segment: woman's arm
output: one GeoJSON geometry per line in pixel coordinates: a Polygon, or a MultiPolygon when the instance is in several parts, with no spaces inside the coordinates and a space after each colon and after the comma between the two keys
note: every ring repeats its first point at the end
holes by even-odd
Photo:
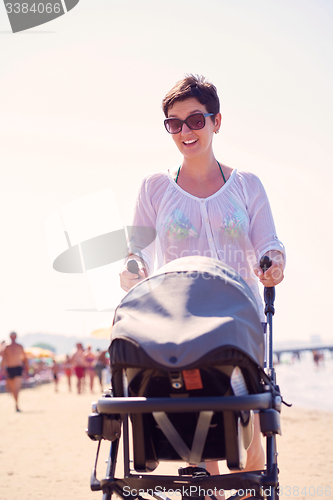
{"type": "Polygon", "coordinates": [[[153,270],[155,257],[156,221],[156,215],[153,203],[154,194],[160,183],[160,175],[154,175],[152,174],[144,179],[140,188],[135,205],[134,214],[132,225],[128,230],[128,255],[125,263],[120,273],[120,285],[123,290],[127,292],[135,285],[147,277],[153,270]],[[135,273],[131,273],[127,268],[127,262],[132,259],[137,260],[139,269],[139,276],[135,273]]]}
{"type": "Polygon", "coordinates": [[[253,269],[256,275],[264,286],[272,287],[280,283],[284,279],[285,255],[284,246],[277,236],[274,222],[269,202],[266,192],[260,180],[255,175],[247,173],[244,179],[245,181],[244,186],[246,197],[246,201],[250,218],[250,232],[249,236],[255,252],[256,257],[258,260],[253,269]],[[260,267],[259,262],[261,258],[266,255],[273,261],[271,267],[264,273],[260,267]]]}

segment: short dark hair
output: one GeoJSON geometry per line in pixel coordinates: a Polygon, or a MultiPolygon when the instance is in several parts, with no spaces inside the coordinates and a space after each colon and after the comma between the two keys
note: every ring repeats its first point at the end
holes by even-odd
{"type": "Polygon", "coordinates": [[[174,87],[167,93],[162,102],[162,108],[165,115],[167,118],[169,109],[178,101],[183,101],[192,98],[196,99],[207,108],[207,112],[212,113],[215,115],[220,112],[220,103],[216,87],[203,76],[199,75],[187,74],[182,80],[178,81],[174,87]]]}

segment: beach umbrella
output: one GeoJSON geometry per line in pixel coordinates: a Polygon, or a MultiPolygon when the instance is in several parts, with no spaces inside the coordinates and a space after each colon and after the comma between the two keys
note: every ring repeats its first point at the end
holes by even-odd
{"type": "Polygon", "coordinates": [[[33,358],[54,358],[55,355],[52,351],[38,347],[31,347],[24,349],[24,350],[28,358],[32,359],[33,358]]]}
{"type": "Polygon", "coordinates": [[[109,327],[105,327],[97,329],[92,332],[91,331],[91,336],[98,339],[110,339],[111,337],[111,331],[112,327],[111,326],[109,327]]]}

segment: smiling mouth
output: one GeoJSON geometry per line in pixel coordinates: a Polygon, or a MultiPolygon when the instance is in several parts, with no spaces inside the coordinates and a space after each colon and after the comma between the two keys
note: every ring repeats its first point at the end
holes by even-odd
{"type": "Polygon", "coordinates": [[[190,145],[196,142],[197,142],[198,139],[193,139],[195,140],[184,141],[182,142],[186,145],[190,145]]]}

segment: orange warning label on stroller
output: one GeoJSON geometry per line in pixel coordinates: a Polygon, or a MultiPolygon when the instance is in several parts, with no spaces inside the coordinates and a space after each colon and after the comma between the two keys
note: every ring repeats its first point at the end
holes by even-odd
{"type": "Polygon", "coordinates": [[[192,370],[184,370],[182,371],[183,377],[185,384],[186,390],[189,390],[202,389],[203,387],[202,381],[199,369],[194,369],[192,370]]]}

